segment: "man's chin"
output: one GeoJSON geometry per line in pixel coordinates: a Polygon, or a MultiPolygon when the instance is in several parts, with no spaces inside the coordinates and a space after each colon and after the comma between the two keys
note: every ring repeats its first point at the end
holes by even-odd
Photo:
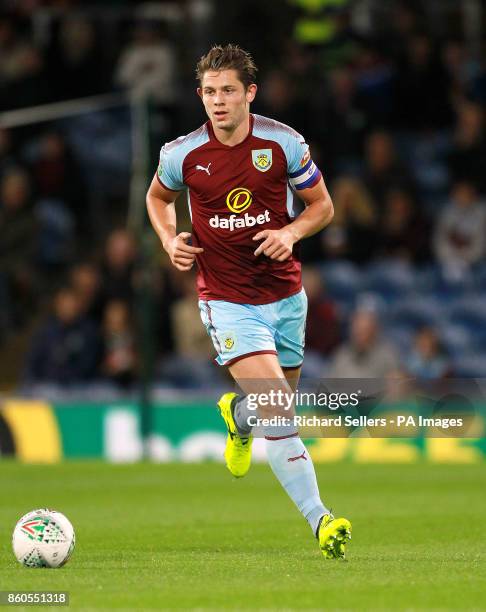
{"type": "Polygon", "coordinates": [[[213,126],[218,128],[219,129],[228,130],[233,129],[233,124],[230,119],[224,118],[222,119],[214,118],[213,122],[213,126]]]}

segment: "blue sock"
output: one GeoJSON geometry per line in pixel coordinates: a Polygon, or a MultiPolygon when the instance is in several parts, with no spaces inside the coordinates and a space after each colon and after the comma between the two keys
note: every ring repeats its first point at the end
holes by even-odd
{"type": "Polygon", "coordinates": [[[239,435],[244,438],[249,436],[251,434],[252,428],[247,421],[249,416],[256,416],[256,410],[251,410],[248,408],[248,404],[246,396],[242,397],[237,397],[235,403],[233,407],[233,415],[234,419],[239,435]]]}
{"type": "Polygon", "coordinates": [[[278,437],[266,436],[267,455],[271,468],[283,487],[306,519],[315,536],[322,516],[331,512],[321,502],[313,462],[297,432],[284,437],[278,437]]]}

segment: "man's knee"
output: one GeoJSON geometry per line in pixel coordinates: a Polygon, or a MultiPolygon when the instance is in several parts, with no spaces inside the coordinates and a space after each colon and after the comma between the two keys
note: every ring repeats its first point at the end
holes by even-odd
{"type": "Polygon", "coordinates": [[[260,385],[258,390],[247,395],[248,400],[252,408],[256,410],[260,418],[269,418],[276,416],[288,417],[294,415],[294,393],[285,379],[271,381],[271,383],[264,387],[260,385]]]}

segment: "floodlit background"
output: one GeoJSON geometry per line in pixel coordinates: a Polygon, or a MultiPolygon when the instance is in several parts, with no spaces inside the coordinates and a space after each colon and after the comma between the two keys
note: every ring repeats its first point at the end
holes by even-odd
{"type": "MultiPolygon", "coordinates": [[[[199,318],[193,276],[172,269],[147,221],[144,198],[163,143],[196,128],[206,120],[195,90],[194,64],[213,43],[236,42],[252,53],[259,68],[257,98],[252,110],[289,124],[304,135],[331,191],[336,212],[332,226],[302,244],[305,286],[310,300],[304,377],[361,377],[412,376],[419,379],[486,376],[486,129],[486,11],[481,1],[286,0],[280,2],[205,0],[163,2],[3,0],[0,21],[0,387],[5,400],[0,417],[0,446],[5,454],[26,452],[25,458],[55,460],[64,455],[136,458],[142,453],[138,429],[150,436],[151,452],[156,458],[196,458],[220,451],[221,435],[211,409],[219,388],[229,388],[225,374],[212,363],[214,351],[199,318]],[[20,415],[50,432],[49,445],[27,451],[14,436],[20,415]],[[188,430],[197,438],[183,448],[188,430]],[[180,404],[190,402],[181,418],[180,404]]],[[[181,230],[190,228],[186,203],[182,197],[178,205],[181,230]]]]}

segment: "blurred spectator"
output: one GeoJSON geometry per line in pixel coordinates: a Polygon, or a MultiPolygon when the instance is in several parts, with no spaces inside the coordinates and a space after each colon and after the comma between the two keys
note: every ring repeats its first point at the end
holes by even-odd
{"type": "Polygon", "coordinates": [[[0,15],[0,110],[7,110],[44,103],[48,98],[48,92],[44,72],[44,62],[41,53],[29,42],[21,39],[16,30],[13,20],[0,15]]]}
{"type": "Polygon", "coordinates": [[[324,103],[324,107],[321,112],[325,120],[312,125],[312,132],[317,134],[322,142],[325,155],[323,167],[326,171],[326,176],[334,176],[342,171],[346,171],[349,165],[354,163],[361,153],[362,141],[367,124],[367,119],[359,104],[354,75],[350,69],[345,67],[338,67],[328,73],[329,94],[324,103]]]}
{"type": "Polygon", "coordinates": [[[448,157],[449,168],[454,180],[468,180],[479,186],[482,192],[486,194],[486,134],[483,108],[479,105],[466,101],[459,106],[456,125],[453,140],[453,148],[448,157]]]}
{"type": "Polygon", "coordinates": [[[379,211],[383,210],[385,198],[387,193],[391,188],[399,186],[402,188],[413,191],[413,184],[409,172],[405,167],[398,159],[394,143],[391,134],[385,131],[375,131],[368,135],[365,145],[365,166],[364,181],[379,211]]]}
{"type": "Polygon", "coordinates": [[[38,253],[38,262],[48,278],[63,273],[65,267],[71,260],[74,253],[75,239],[75,225],[73,216],[62,201],[45,197],[37,202],[35,212],[39,222],[40,234],[38,253]]]}
{"type": "Polygon", "coordinates": [[[407,371],[413,376],[418,379],[426,380],[431,379],[439,379],[444,377],[450,375],[451,371],[450,363],[444,350],[440,343],[437,333],[431,327],[424,327],[417,332],[414,341],[414,346],[405,364],[407,371]]]}
{"type": "Polygon", "coordinates": [[[357,262],[363,262],[370,258],[373,252],[376,230],[377,216],[374,204],[363,183],[357,179],[349,177],[342,177],[333,184],[331,191],[335,212],[332,224],[322,236],[325,251],[331,256],[345,258],[357,262]]]}
{"type": "Polygon", "coordinates": [[[11,314],[10,318],[14,325],[22,325],[33,309],[35,291],[34,268],[34,256],[36,252],[39,235],[39,229],[33,211],[31,196],[31,188],[29,178],[25,171],[17,167],[9,171],[0,181],[0,274],[3,279],[5,306],[11,314]]]}
{"type": "Polygon", "coordinates": [[[12,266],[27,261],[32,256],[35,245],[35,224],[32,212],[31,187],[28,174],[21,168],[17,167],[5,174],[0,184],[0,200],[1,240],[2,264],[12,266]]]}
{"type": "Polygon", "coordinates": [[[286,72],[303,87],[303,91],[306,92],[313,81],[313,72],[315,65],[314,55],[310,48],[301,45],[291,40],[287,39],[285,42],[285,61],[281,63],[286,65],[286,72]]]}
{"type": "Polygon", "coordinates": [[[306,327],[306,349],[317,352],[322,356],[328,355],[339,344],[341,332],[341,326],[336,305],[325,293],[325,287],[318,269],[306,265],[303,269],[303,285],[307,294],[308,304],[306,327]]]}
{"type": "Polygon", "coordinates": [[[441,52],[442,54],[442,61],[447,72],[449,83],[449,93],[451,101],[455,105],[459,104],[462,97],[470,88],[470,83],[473,73],[472,62],[465,44],[462,40],[452,39],[444,42],[441,52]]]}
{"type": "Polygon", "coordinates": [[[87,223],[89,219],[86,213],[86,193],[79,169],[63,136],[59,132],[49,131],[42,137],[38,154],[32,164],[32,172],[38,197],[59,200],[75,216],[78,233],[84,237],[88,231],[87,223]]]}
{"type": "Polygon", "coordinates": [[[48,54],[49,82],[51,91],[56,94],[56,98],[67,99],[76,98],[96,94],[106,89],[102,82],[103,70],[102,53],[93,23],[80,15],[66,16],[54,24],[54,34],[51,39],[48,54]]]}
{"type": "Polygon", "coordinates": [[[372,310],[358,309],[353,315],[351,319],[349,340],[338,349],[332,359],[329,374],[329,378],[384,378],[392,371],[398,369],[398,360],[394,348],[380,339],[379,323],[376,315],[372,310]]]}
{"type": "Polygon", "coordinates": [[[160,30],[160,25],[153,22],[146,21],[138,23],[135,27],[132,43],[122,51],[116,70],[115,79],[116,83],[129,89],[134,97],[139,100],[147,98],[154,102],[165,105],[172,105],[176,99],[175,64],[175,55],[172,45],[165,38],[160,30]]]}
{"type": "Polygon", "coordinates": [[[309,46],[314,44],[320,51],[320,60],[322,69],[326,70],[337,66],[352,64],[360,53],[361,37],[354,31],[349,8],[350,0],[334,0],[330,3],[326,0],[315,0],[305,1],[296,2],[307,14],[296,22],[294,36],[301,44],[309,46]]]}
{"type": "Polygon", "coordinates": [[[195,279],[194,274],[185,273],[179,276],[182,297],[173,303],[171,311],[175,350],[178,355],[183,357],[199,359],[207,362],[209,357],[215,352],[211,341],[204,327],[201,323],[198,304],[195,279]]]}
{"type": "Polygon", "coordinates": [[[449,83],[446,72],[434,47],[434,43],[426,33],[415,33],[407,40],[405,54],[398,63],[397,77],[395,88],[395,122],[396,126],[403,129],[418,130],[444,127],[451,121],[451,108],[448,89],[449,83]]]}
{"type": "Polygon", "coordinates": [[[104,258],[102,264],[101,270],[102,274],[102,299],[104,303],[114,299],[125,301],[131,305],[134,298],[134,278],[136,255],[137,255],[135,242],[132,235],[126,229],[115,229],[108,237],[106,241],[104,258]]]}
{"type": "Polygon", "coordinates": [[[389,18],[385,23],[381,24],[380,33],[380,37],[382,48],[387,49],[393,58],[398,59],[405,57],[406,53],[407,43],[415,32],[421,29],[423,17],[423,8],[417,5],[421,3],[410,2],[410,0],[398,0],[389,7],[391,12],[389,18]]]}
{"type": "Polygon", "coordinates": [[[261,85],[261,90],[256,100],[255,110],[262,115],[273,117],[279,121],[292,127],[298,131],[307,134],[306,117],[301,111],[301,105],[297,99],[296,82],[290,78],[288,74],[281,70],[273,70],[266,75],[261,85]]]}
{"type": "Polygon", "coordinates": [[[100,323],[102,318],[102,303],[101,276],[99,268],[94,264],[87,262],[82,262],[72,267],[69,274],[70,283],[77,296],[81,312],[95,322],[100,323]]]}
{"type": "Polygon", "coordinates": [[[393,108],[393,85],[395,76],[393,65],[379,54],[376,49],[368,45],[363,45],[354,62],[355,67],[356,92],[360,108],[366,118],[368,125],[375,127],[388,126],[392,118],[393,108]]]}
{"type": "Polygon", "coordinates": [[[430,256],[428,241],[429,232],[426,221],[409,192],[396,188],[389,191],[385,200],[385,208],[378,231],[376,252],[377,256],[405,260],[411,263],[420,263],[428,260],[430,256]]]}
{"type": "Polygon", "coordinates": [[[398,368],[395,370],[390,370],[385,377],[385,387],[382,399],[383,404],[395,404],[405,402],[410,405],[411,400],[416,394],[410,375],[404,369],[398,368]]]}
{"type": "Polygon", "coordinates": [[[45,134],[39,141],[39,146],[34,147],[31,168],[37,200],[36,211],[41,229],[38,258],[47,275],[58,275],[74,254],[77,235],[80,239],[86,235],[86,204],[79,172],[68,152],[66,144],[61,134],[54,131],[45,134]]]}
{"type": "Polygon", "coordinates": [[[440,214],[438,218],[434,236],[434,244],[436,256],[440,263],[451,276],[460,275],[475,263],[479,262],[486,252],[486,210],[484,202],[480,202],[477,190],[472,183],[465,181],[458,181],[453,187],[451,194],[451,202],[440,214]]]}
{"type": "Polygon", "coordinates": [[[137,355],[135,333],[128,305],[124,302],[117,300],[112,300],[106,305],[103,316],[102,337],[102,349],[101,372],[102,376],[111,382],[122,387],[128,387],[134,382],[137,371],[137,355]]]}
{"type": "Polygon", "coordinates": [[[195,275],[192,273],[176,274],[182,296],[172,304],[171,311],[172,330],[174,343],[175,353],[162,360],[159,369],[159,377],[173,385],[183,388],[192,388],[211,387],[220,382],[220,373],[215,365],[211,363],[211,355],[215,356],[215,351],[209,336],[201,321],[196,290],[195,275]]]}
{"type": "Polygon", "coordinates": [[[92,379],[95,375],[99,357],[99,337],[94,323],[83,316],[76,293],[70,289],[64,288],[56,293],[53,306],[54,313],[42,326],[35,336],[27,362],[26,378],[28,383],[54,383],[63,386],[79,383],[92,379]]]}

